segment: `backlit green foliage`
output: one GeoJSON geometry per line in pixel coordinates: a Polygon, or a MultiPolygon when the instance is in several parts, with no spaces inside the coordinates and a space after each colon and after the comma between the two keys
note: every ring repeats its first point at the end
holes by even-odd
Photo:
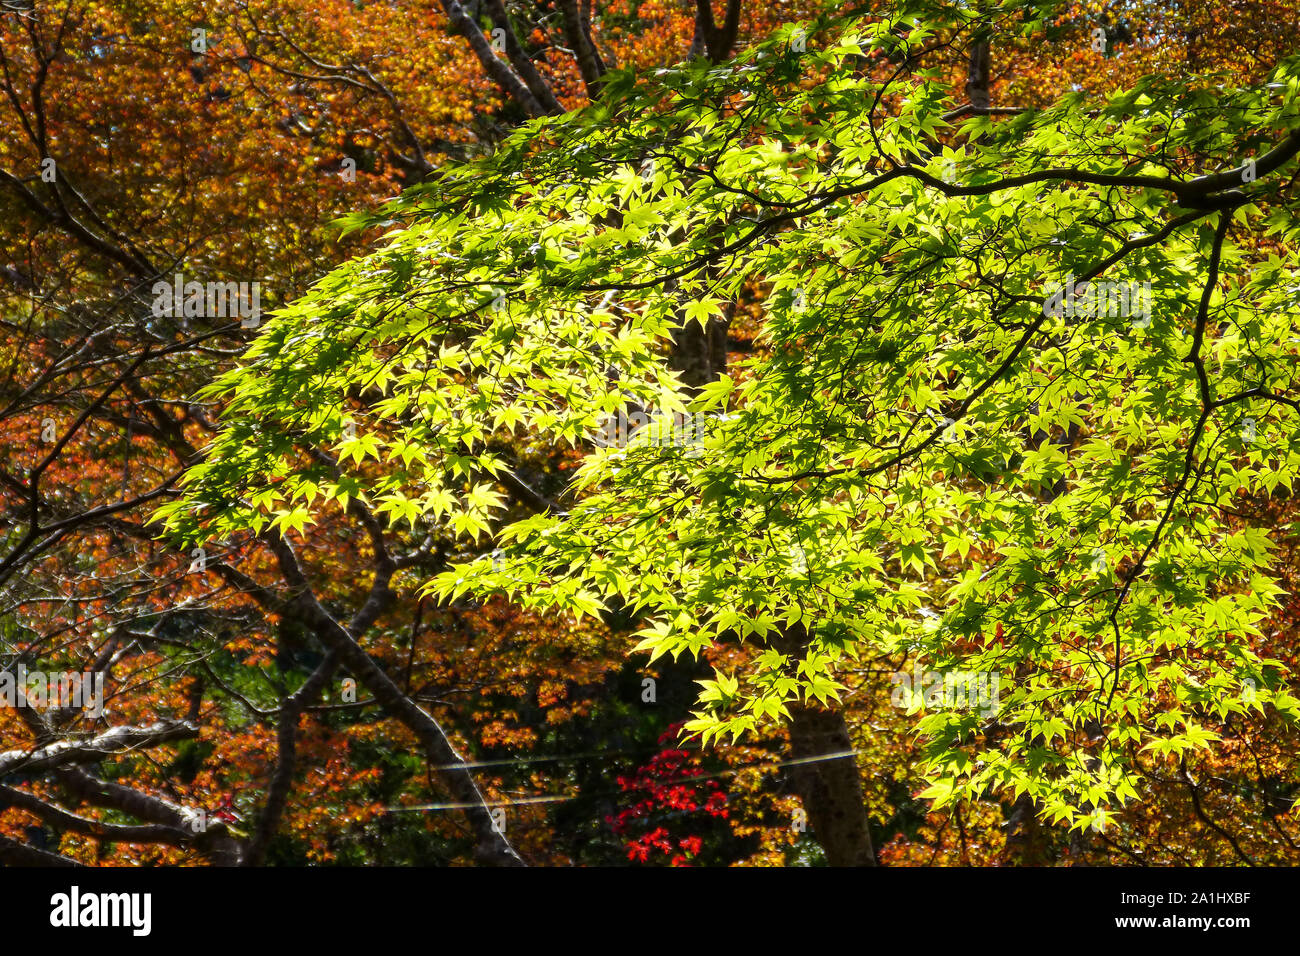
{"type": "Polygon", "coordinates": [[[375,253],[343,266],[273,318],[243,363],[207,391],[225,403],[222,434],[187,479],[185,499],[161,509],[170,533],[191,543],[244,529],[306,533],[319,510],[359,501],[414,535],[496,536],[501,550],[415,584],[443,598],[501,593],[526,606],[596,614],[613,600],[644,617],[643,650],[676,656],[730,640],[757,645],[752,668],[706,681],[690,731],[713,740],[781,719],[793,701],[838,700],[838,670],[871,650],[934,670],[1000,673],[998,712],[928,705],[918,717],[935,801],[1030,791],[1049,817],[1082,828],[1139,794],[1130,764],[1143,749],[1171,755],[1214,745],[1208,719],[1265,707],[1296,717],[1280,666],[1254,653],[1261,623],[1277,602],[1267,533],[1232,520],[1235,499],[1292,487],[1300,453],[1293,383],[1300,337],[1292,142],[1300,111],[1300,61],[1248,89],[1197,88],[1156,76],[1098,103],[1073,94],[1046,110],[1003,116],[947,116],[958,104],[937,75],[904,71],[881,83],[864,68],[971,24],[897,20],[816,24],[800,54],[793,26],[729,64],[690,63],[642,82],[614,73],[601,104],[528,126],[495,155],[408,191],[385,212],[394,227],[375,253]],[[666,368],[665,346],[680,323],[706,322],[755,288],[763,290],[760,350],[694,395],[666,368]],[[567,499],[546,513],[503,525],[498,488],[518,440],[568,444],[588,451],[567,499]],[[1066,278],[1151,285],[1150,321],[1103,308],[1058,315],[1044,304],[1066,278]],[[594,439],[609,415],[640,407],[659,415],[624,448],[598,448],[594,439]],[[708,416],[700,442],[662,441],[680,412],[708,416]],[[1239,169],[1234,182],[1196,178],[1239,169]]]}

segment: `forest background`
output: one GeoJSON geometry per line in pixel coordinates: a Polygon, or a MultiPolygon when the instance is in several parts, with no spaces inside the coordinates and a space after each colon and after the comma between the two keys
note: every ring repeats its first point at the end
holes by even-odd
{"type": "MultiPolygon", "coordinates": [[[[244,533],[202,548],[165,543],[153,518],[220,428],[221,403],[195,396],[237,363],[261,330],[257,317],[218,321],[151,309],[158,281],[257,283],[264,314],[296,301],[333,267],[363,252],[396,222],[367,220],[348,233],[334,225],[456,165],[492,155],[520,125],[598,101],[609,76],[647,77],[695,58],[720,66],[776,31],[830,14],[892,15],[890,4],[831,10],[813,3],[728,1],[725,9],[671,0],[437,3],[361,0],[0,2],[0,406],[0,667],[103,676],[104,712],[0,706],[0,863],[107,865],[473,864],[521,859],[533,865],[1091,864],[1211,865],[1300,863],[1296,729],[1283,713],[1250,708],[1207,719],[1216,747],[1142,756],[1142,798],[1111,810],[1100,827],[1056,826],[1014,794],[936,805],[914,716],[896,703],[894,675],[911,671],[907,655],[866,655],[841,668],[838,706],[733,740],[683,740],[703,680],[745,667],[761,649],[739,643],[649,662],[632,615],[550,613],[501,598],[444,600],[401,585],[372,608],[368,572],[387,560],[431,574],[494,549],[488,538],[429,527],[400,541],[362,509],[343,509],[306,528],[285,527],[310,581],[298,580],[265,536],[244,533]],[[346,632],[329,644],[290,605],[303,586],[346,632]]],[[[1070,91],[1098,97],[1153,73],[1207,86],[1257,83],[1298,48],[1300,8],[1284,0],[1185,3],[1000,4],[1044,23],[1037,41],[995,31],[936,42],[903,67],[936,75],[973,117],[1044,108],[1070,91]]],[[[711,321],[683,329],[664,358],[689,387],[703,388],[740,360],[761,353],[766,291],[756,286],[711,321]]],[[[584,451],[525,433],[508,450],[512,467],[491,490],[512,520],[555,507],[584,451]]],[[[1274,569],[1285,591],[1300,569],[1290,487],[1278,486],[1240,520],[1274,528],[1274,569]]],[[[1297,601],[1282,593],[1255,650],[1284,670],[1298,655],[1297,601]]],[[[900,66],[885,60],[862,67],[886,75],[900,66]]]]}

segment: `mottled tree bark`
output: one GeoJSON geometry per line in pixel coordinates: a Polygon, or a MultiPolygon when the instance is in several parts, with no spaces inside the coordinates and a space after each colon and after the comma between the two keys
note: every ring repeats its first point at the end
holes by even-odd
{"type": "Polygon", "coordinates": [[[970,46],[966,90],[971,105],[978,109],[986,109],[990,107],[989,75],[991,66],[991,54],[990,45],[987,40],[977,40],[970,46]]]}
{"type": "Polygon", "coordinates": [[[790,731],[792,755],[797,762],[790,769],[814,835],[831,866],[875,866],[876,862],[862,787],[849,733],[842,711],[807,707],[791,707],[790,731]],[[826,760],[827,755],[840,755],[826,760]]]}
{"type": "Polygon", "coordinates": [[[696,0],[696,13],[694,35],[688,55],[692,57],[705,54],[714,62],[721,62],[729,57],[734,46],[738,34],[741,0],[728,0],[727,6],[722,24],[717,24],[714,17],[711,0],[696,0]]]}
{"type": "Polygon", "coordinates": [[[691,388],[698,388],[714,380],[726,370],[728,321],[716,318],[709,321],[707,327],[703,328],[696,322],[687,323],[673,334],[673,343],[668,366],[681,374],[682,381],[691,388]]]}

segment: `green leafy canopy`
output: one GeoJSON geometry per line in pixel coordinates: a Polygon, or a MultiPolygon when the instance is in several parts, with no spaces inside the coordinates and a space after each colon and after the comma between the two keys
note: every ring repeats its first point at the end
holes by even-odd
{"type": "Polygon", "coordinates": [[[497,557],[466,558],[419,587],[446,599],[503,594],[528,607],[591,615],[615,598],[644,619],[642,650],[675,656],[738,640],[759,649],[744,672],[707,681],[689,731],[709,740],[780,719],[793,702],[837,700],[845,668],[867,659],[1002,675],[998,713],[930,706],[919,721],[935,801],[1029,791],[1048,815],[1083,827],[1096,809],[1137,796],[1134,762],[1143,750],[1177,756],[1213,744],[1206,721],[1253,708],[1298,714],[1279,665],[1256,654],[1262,620],[1278,602],[1266,532],[1232,516],[1239,499],[1291,488],[1300,458],[1293,386],[1297,347],[1296,220],[1285,147],[1295,135],[1300,62],[1288,62],[1256,87],[1236,90],[1149,78],[1098,103],[1071,94],[1051,108],[1007,117],[956,115],[951,91],[936,72],[877,71],[937,37],[957,40],[978,23],[894,19],[793,25],[726,65],[692,62],[641,81],[615,73],[601,103],[529,125],[495,154],[411,189],[382,214],[395,224],[373,253],[342,266],[272,318],[241,364],[206,392],[224,404],[222,432],[186,479],[184,498],[159,510],[170,535],[190,543],[237,532],[305,532],[326,508],[359,504],[417,536],[498,541],[497,557]],[[664,353],[675,329],[760,297],[761,347],[721,379],[693,393],[668,369],[664,353]],[[563,508],[505,523],[497,486],[524,442],[570,445],[586,452],[563,508]],[[1113,314],[1053,314],[1043,303],[1065,277],[1151,286],[1150,322],[1113,314]],[[641,408],[706,416],[701,442],[655,442],[644,428],[625,448],[599,447],[593,438],[609,415],[641,408]],[[1255,156],[1260,174],[1232,185],[1230,173],[1255,156]]]}

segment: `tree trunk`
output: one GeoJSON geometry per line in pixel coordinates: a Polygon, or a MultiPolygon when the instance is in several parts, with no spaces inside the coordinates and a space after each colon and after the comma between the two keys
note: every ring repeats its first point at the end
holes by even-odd
{"type": "Polygon", "coordinates": [[[1005,827],[1006,841],[1003,859],[1004,864],[1027,866],[1048,866],[1053,862],[1050,835],[1039,820],[1035,803],[1027,794],[1021,794],[1011,806],[1005,827]]]}
{"type": "Polygon", "coordinates": [[[791,767],[793,779],[816,838],[831,866],[875,866],[876,862],[863,793],[847,725],[841,711],[796,706],[791,708],[790,736],[793,758],[807,762],[796,763],[791,767]],[[816,759],[833,754],[844,755],[831,759],[816,759]]]}
{"type": "Polygon", "coordinates": [[[966,90],[971,105],[978,109],[988,109],[991,104],[989,85],[991,64],[991,53],[990,44],[987,39],[973,41],[969,51],[968,70],[966,90]]]}
{"type": "Polygon", "coordinates": [[[680,373],[683,383],[694,390],[715,380],[727,369],[727,337],[729,322],[723,319],[710,319],[706,329],[695,322],[686,323],[674,332],[672,348],[668,363],[670,368],[680,373]]]}

